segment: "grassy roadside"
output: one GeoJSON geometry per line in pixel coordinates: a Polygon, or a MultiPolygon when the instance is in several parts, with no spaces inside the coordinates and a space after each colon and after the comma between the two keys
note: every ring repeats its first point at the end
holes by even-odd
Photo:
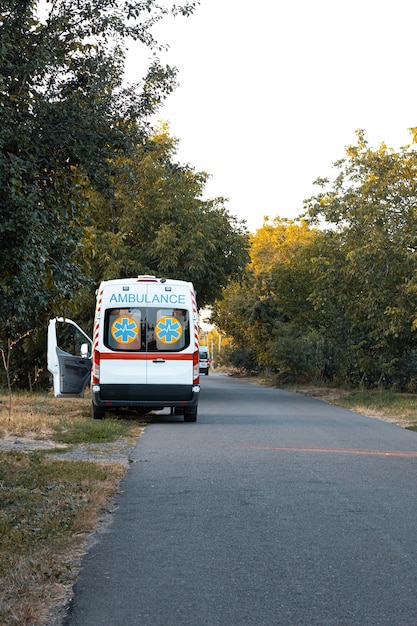
{"type": "MultiPolygon", "coordinates": [[[[120,464],[62,459],[59,454],[50,455],[51,450],[63,451],[79,444],[115,443],[135,442],[143,428],[140,420],[91,420],[89,399],[56,399],[46,394],[19,394],[14,396],[10,420],[8,409],[8,397],[0,395],[0,442],[22,442],[21,448],[13,451],[0,451],[0,623],[12,626],[43,626],[61,623],[53,620],[52,608],[64,605],[69,598],[85,548],[102,515],[108,510],[126,467],[120,464]],[[49,445],[47,450],[27,450],[27,442],[49,445]]],[[[348,390],[309,386],[292,386],[285,389],[314,397],[365,414],[388,420],[402,427],[417,431],[417,394],[397,394],[383,390],[348,390]]],[[[254,378],[248,380],[271,386],[271,381],[254,378]]]]}
{"type": "Polygon", "coordinates": [[[336,388],[328,388],[309,386],[292,386],[289,390],[319,398],[329,403],[344,407],[361,414],[386,420],[401,427],[417,432],[417,394],[396,393],[388,390],[380,389],[371,389],[373,390],[359,389],[351,390],[336,388]]]}
{"type": "Polygon", "coordinates": [[[13,397],[12,411],[9,418],[8,397],[0,395],[0,438],[4,446],[8,441],[19,445],[11,451],[0,450],[0,624],[41,626],[52,623],[53,608],[68,600],[86,546],[102,515],[110,508],[112,499],[127,468],[121,464],[62,459],[59,454],[48,453],[70,450],[74,445],[130,441],[133,445],[142,431],[140,421],[111,419],[99,420],[90,419],[90,399],[55,399],[46,394],[20,394],[13,397]],[[48,449],[31,449],[43,444],[48,444],[48,449]]]}
{"type": "MultiPolygon", "coordinates": [[[[288,385],[279,385],[279,388],[317,398],[329,403],[346,408],[361,414],[386,420],[403,428],[417,432],[417,394],[405,393],[399,393],[384,389],[351,389],[340,387],[326,387],[318,385],[304,384],[290,384],[288,385]]],[[[245,376],[235,373],[234,376],[239,379],[271,387],[277,387],[273,378],[253,376],[245,376]]]]}

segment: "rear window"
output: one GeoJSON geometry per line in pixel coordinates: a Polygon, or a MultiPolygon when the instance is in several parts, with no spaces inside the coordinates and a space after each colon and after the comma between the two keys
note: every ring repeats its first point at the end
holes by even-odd
{"type": "Polygon", "coordinates": [[[104,342],[107,347],[114,351],[165,352],[178,352],[188,347],[190,343],[189,314],[187,309],[134,307],[130,308],[107,309],[105,315],[104,342]]]}

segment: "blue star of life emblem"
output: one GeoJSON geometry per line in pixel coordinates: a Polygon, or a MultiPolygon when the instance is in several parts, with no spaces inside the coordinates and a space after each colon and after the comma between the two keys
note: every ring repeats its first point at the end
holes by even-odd
{"type": "Polygon", "coordinates": [[[176,342],[181,338],[182,334],[182,327],[180,322],[175,318],[170,316],[166,316],[161,318],[156,326],[156,332],[158,340],[166,344],[172,344],[176,342]]]}
{"type": "Polygon", "coordinates": [[[136,339],[138,335],[138,326],[136,322],[132,318],[124,317],[120,317],[112,324],[112,334],[115,340],[120,343],[130,343],[136,339]]]}

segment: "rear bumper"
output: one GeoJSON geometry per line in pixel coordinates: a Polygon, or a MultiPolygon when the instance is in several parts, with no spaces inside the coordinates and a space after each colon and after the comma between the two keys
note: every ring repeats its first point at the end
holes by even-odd
{"type": "Polygon", "coordinates": [[[98,385],[92,387],[92,400],[94,405],[98,407],[147,407],[151,409],[161,409],[165,407],[184,408],[196,408],[198,404],[200,388],[198,385],[98,385]]]}

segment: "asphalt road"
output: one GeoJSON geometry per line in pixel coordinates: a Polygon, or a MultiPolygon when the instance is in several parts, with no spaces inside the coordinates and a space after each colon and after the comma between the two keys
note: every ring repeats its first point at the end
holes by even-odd
{"type": "Polygon", "coordinates": [[[114,520],[85,559],[66,626],[206,626],[417,625],[417,434],[313,399],[220,376],[204,376],[197,424],[185,424],[180,417],[158,416],[146,430],[135,449],[134,462],[123,481],[114,520]]]}

